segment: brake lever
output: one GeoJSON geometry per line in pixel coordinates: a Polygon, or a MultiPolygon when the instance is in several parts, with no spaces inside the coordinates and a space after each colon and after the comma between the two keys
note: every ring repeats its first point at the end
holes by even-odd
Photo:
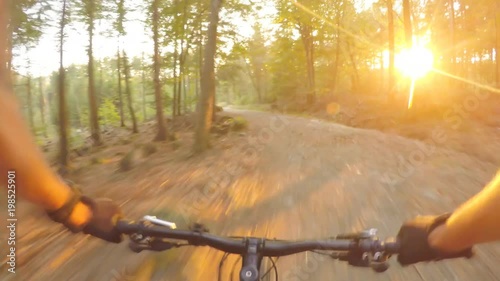
{"type": "Polygon", "coordinates": [[[173,222],[171,222],[164,220],[159,219],[155,216],[151,216],[147,215],[143,217],[143,221],[146,221],[159,226],[164,226],[168,227],[172,229],[176,229],[176,224],[173,222]]]}
{"type": "Polygon", "coordinates": [[[152,240],[139,241],[135,241],[133,240],[129,242],[129,248],[133,251],[137,253],[139,253],[143,251],[143,250],[158,251],[163,251],[182,246],[184,244],[174,242],[166,241],[165,241],[161,239],[150,239],[152,240]]]}
{"type": "Polygon", "coordinates": [[[336,259],[340,261],[347,261],[349,265],[359,267],[369,267],[370,265],[370,260],[368,254],[369,253],[355,252],[351,252],[334,252],[330,254],[330,258],[336,259]]]}
{"type": "Polygon", "coordinates": [[[371,239],[376,238],[376,237],[378,230],[374,228],[373,228],[362,231],[352,233],[340,234],[334,237],[335,239],[342,240],[355,240],[357,241],[363,239],[371,239]]]}
{"type": "Polygon", "coordinates": [[[373,228],[358,232],[338,235],[334,238],[344,240],[351,240],[355,242],[360,246],[360,250],[337,253],[332,253],[330,257],[343,261],[347,261],[351,266],[366,267],[370,267],[377,272],[383,272],[387,270],[389,266],[388,261],[390,254],[382,252],[377,249],[368,249],[364,247],[363,243],[369,241],[373,242],[379,240],[377,236],[377,229],[373,228]]]}

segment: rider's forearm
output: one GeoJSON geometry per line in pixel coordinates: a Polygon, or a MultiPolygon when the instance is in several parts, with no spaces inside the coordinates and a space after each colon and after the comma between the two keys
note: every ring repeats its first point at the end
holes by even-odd
{"type": "Polygon", "coordinates": [[[429,236],[429,243],[434,247],[447,251],[453,252],[463,250],[476,244],[495,241],[500,239],[500,227],[498,224],[500,220],[500,173],[498,173],[494,180],[488,184],[486,188],[465,203],[456,210],[448,220],[446,224],[435,229],[429,236]]]}
{"type": "MultiPolygon", "coordinates": [[[[30,201],[39,205],[48,210],[54,210],[62,206],[69,199],[71,190],[56,176],[53,173],[46,163],[42,154],[36,145],[34,139],[30,134],[20,112],[18,105],[9,93],[2,93],[0,117],[0,151],[0,160],[3,164],[3,169],[16,171],[16,180],[19,194],[30,201]]],[[[1,175],[6,175],[7,171],[3,170],[1,175]]]]}
{"type": "MultiPolygon", "coordinates": [[[[7,182],[7,175],[8,171],[15,171],[16,191],[22,197],[42,207],[47,210],[55,210],[59,208],[68,200],[71,195],[72,191],[52,170],[46,162],[42,153],[37,146],[24,121],[21,114],[17,103],[10,93],[0,91],[0,170],[2,181],[0,185],[5,185],[7,182]]],[[[89,210],[83,204],[79,204],[75,210],[75,214],[72,214],[71,220],[78,224],[86,220],[89,215],[89,210]]]]}

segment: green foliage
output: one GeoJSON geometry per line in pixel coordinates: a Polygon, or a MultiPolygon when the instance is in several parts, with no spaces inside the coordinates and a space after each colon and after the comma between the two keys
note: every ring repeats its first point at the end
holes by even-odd
{"type": "Polygon", "coordinates": [[[99,109],[100,123],[100,125],[107,125],[118,126],[120,123],[120,118],[119,113],[116,107],[111,99],[105,99],[99,109]]]}
{"type": "Polygon", "coordinates": [[[84,107],[80,112],[79,119],[80,126],[83,128],[88,128],[89,126],[89,111],[88,107],[84,107]]]}
{"type": "Polygon", "coordinates": [[[42,35],[42,28],[46,19],[45,17],[47,12],[50,8],[50,5],[44,1],[32,0],[6,0],[10,6],[10,20],[9,25],[12,35],[12,42],[13,46],[26,45],[33,46],[42,35]]]}
{"type": "Polygon", "coordinates": [[[244,130],[248,128],[248,121],[244,118],[240,116],[236,116],[233,120],[232,130],[235,131],[240,131],[244,130]]]}

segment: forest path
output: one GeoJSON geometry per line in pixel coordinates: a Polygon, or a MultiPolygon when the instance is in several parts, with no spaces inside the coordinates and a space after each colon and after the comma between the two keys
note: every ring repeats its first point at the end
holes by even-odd
{"type": "MultiPolygon", "coordinates": [[[[367,228],[378,228],[381,238],[395,236],[403,221],[419,214],[437,214],[452,210],[483,187],[494,175],[498,167],[465,154],[410,139],[373,130],[359,129],[317,120],[255,111],[229,110],[228,115],[241,115],[249,121],[249,129],[243,133],[234,132],[219,138],[211,151],[199,156],[189,157],[190,142],[184,143],[175,151],[170,144],[157,144],[158,151],[126,173],[116,171],[116,161],[132,147],[119,141],[117,135],[109,136],[108,146],[87,157],[79,157],[75,163],[89,163],[94,156],[104,159],[101,164],[86,165],[72,179],[80,184],[87,195],[110,197],[122,205],[125,214],[134,219],[150,214],[177,221],[180,226],[195,219],[208,225],[211,232],[219,234],[264,236],[285,239],[314,239],[367,228]]],[[[136,254],[127,250],[127,243],[112,245],[86,236],[69,234],[47,220],[39,210],[24,202],[18,202],[17,263],[16,274],[9,274],[4,263],[0,275],[0,280],[217,280],[217,270],[222,253],[206,248],[191,249],[183,248],[160,254],[151,252],[136,254]]],[[[500,257],[500,245],[480,246],[473,260],[456,260],[402,267],[393,260],[391,269],[381,275],[365,268],[357,268],[310,253],[281,258],[277,263],[281,280],[441,280],[457,281],[480,280],[500,280],[500,268],[497,264],[500,257]]],[[[151,140],[155,127],[146,123],[141,129],[141,135],[130,139],[133,144],[151,140]]],[[[236,258],[226,262],[222,280],[228,280],[231,268],[236,258]]],[[[0,241],[7,241],[4,231],[0,241]]]]}

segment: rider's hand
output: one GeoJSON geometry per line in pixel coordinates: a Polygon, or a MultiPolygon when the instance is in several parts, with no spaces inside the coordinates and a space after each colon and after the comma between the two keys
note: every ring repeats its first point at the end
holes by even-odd
{"type": "Polygon", "coordinates": [[[94,200],[90,198],[83,196],[81,200],[82,202],[90,207],[92,214],[88,223],[82,229],[84,233],[100,238],[109,242],[118,243],[122,242],[122,235],[117,231],[116,226],[117,221],[123,217],[119,206],[109,199],[98,199],[94,200]]]}
{"type": "Polygon", "coordinates": [[[83,232],[113,243],[118,243],[122,241],[121,234],[117,231],[116,226],[117,221],[122,217],[119,206],[108,199],[99,199],[95,200],[81,195],[80,188],[69,186],[72,190],[71,195],[63,205],[56,210],[47,211],[48,216],[54,221],[61,223],[74,233],[83,232]]]}
{"type": "Polygon", "coordinates": [[[464,257],[470,258],[473,255],[472,248],[469,248],[457,253],[447,253],[431,247],[428,240],[429,234],[437,227],[445,223],[450,216],[450,214],[446,214],[439,216],[421,216],[406,222],[401,227],[397,237],[400,243],[400,249],[398,257],[398,261],[402,266],[424,261],[433,261],[437,260],[464,257]]]}

